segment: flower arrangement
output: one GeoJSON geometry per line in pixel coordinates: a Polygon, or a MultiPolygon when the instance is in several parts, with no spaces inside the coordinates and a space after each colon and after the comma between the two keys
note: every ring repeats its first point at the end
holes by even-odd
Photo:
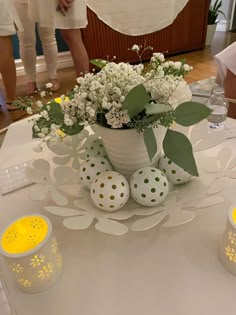
{"type": "MultiPolygon", "coordinates": [[[[156,140],[152,129],[163,125],[167,130],[163,143],[163,149],[168,158],[194,176],[199,176],[192,151],[192,146],[186,136],[172,129],[171,126],[175,123],[185,126],[190,126],[199,122],[210,114],[210,110],[203,104],[191,101],[191,92],[183,76],[192,69],[183,61],[166,61],[163,53],[153,53],[150,63],[144,66],[141,61],[137,66],[121,62],[108,61],[99,59],[92,60],[91,63],[99,68],[99,72],[89,73],[77,79],[78,84],[73,90],[57,99],[53,99],[44,104],[39,100],[36,105],[37,115],[33,117],[33,136],[45,140],[52,139],[56,141],[65,135],[73,135],[82,131],[85,126],[97,123],[107,128],[120,129],[134,129],[143,134],[144,141],[151,161],[157,150],[156,140]]],[[[145,49],[151,49],[151,47],[143,48],[135,44],[131,49],[141,57],[145,49]]],[[[28,112],[32,112],[27,103],[28,112]]]]}

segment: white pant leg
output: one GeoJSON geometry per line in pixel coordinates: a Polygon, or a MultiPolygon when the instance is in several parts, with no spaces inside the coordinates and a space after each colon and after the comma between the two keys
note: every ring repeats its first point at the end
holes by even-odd
{"type": "Polygon", "coordinates": [[[58,51],[57,44],[55,36],[55,30],[54,28],[42,27],[38,25],[38,30],[39,34],[42,44],[45,60],[46,62],[49,79],[56,79],[57,75],[57,57],[58,51]]]}
{"type": "Polygon", "coordinates": [[[35,49],[36,41],[35,26],[35,22],[32,22],[28,17],[28,13],[27,4],[25,3],[15,3],[16,8],[21,21],[23,25],[24,31],[22,32],[18,32],[18,36],[20,44],[20,54],[24,67],[26,74],[31,82],[36,82],[36,47],[35,49]]]}
{"type": "MultiPolygon", "coordinates": [[[[15,3],[16,7],[24,28],[25,32],[19,32],[18,35],[20,43],[20,53],[21,57],[26,73],[28,77],[31,82],[36,82],[36,44],[35,23],[30,20],[28,16],[28,7],[27,3],[15,3]]],[[[39,35],[42,43],[43,50],[48,73],[49,79],[55,79],[57,75],[57,45],[55,35],[55,29],[53,28],[42,27],[38,26],[39,35]]]]}

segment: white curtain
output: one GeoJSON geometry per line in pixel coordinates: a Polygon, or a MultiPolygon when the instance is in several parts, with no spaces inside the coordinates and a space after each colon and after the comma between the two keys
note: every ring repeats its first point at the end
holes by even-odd
{"type": "Polygon", "coordinates": [[[151,33],[162,29],[173,23],[174,20],[186,5],[189,0],[87,0],[88,7],[105,23],[113,29],[127,35],[142,35],[151,33]]]}

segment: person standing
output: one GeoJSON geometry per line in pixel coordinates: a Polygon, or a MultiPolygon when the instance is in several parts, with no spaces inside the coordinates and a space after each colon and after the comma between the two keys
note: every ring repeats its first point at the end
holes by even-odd
{"type": "Polygon", "coordinates": [[[86,0],[28,0],[29,4],[29,15],[32,20],[38,22],[41,27],[54,27],[60,29],[62,36],[69,47],[74,64],[77,76],[82,76],[80,75],[89,72],[89,61],[88,57],[82,38],[80,29],[86,27],[87,23],[86,0]]]}
{"type": "MultiPolygon", "coordinates": [[[[215,56],[215,60],[217,65],[217,77],[216,82],[223,87],[224,87],[226,97],[236,100],[236,41],[215,56]]],[[[236,118],[236,104],[229,102],[228,116],[232,118],[236,118]]]]}
{"type": "Polygon", "coordinates": [[[9,111],[17,110],[11,103],[15,100],[16,96],[16,70],[13,53],[12,41],[12,37],[17,31],[23,31],[23,28],[13,3],[12,0],[0,0],[0,61],[0,72],[2,76],[6,94],[6,100],[8,112],[9,111]]]}
{"type": "MultiPolygon", "coordinates": [[[[35,23],[29,18],[28,13],[28,0],[14,0],[17,11],[23,25],[24,31],[22,32],[18,32],[18,36],[20,45],[20,54],[28,80],[26,89],[27,95],[33,95],[37,89],[36,78],[36,38],[35,23]]],[[[57,78],[57,55],[58,51],[57,46],[55,35],[55,27],[43,27],[38,24],[38,30],[39,36],[41,41],[47,69],[49,80],[52,84],[51,91],[56,91],[60,88],[57,78]]]]}

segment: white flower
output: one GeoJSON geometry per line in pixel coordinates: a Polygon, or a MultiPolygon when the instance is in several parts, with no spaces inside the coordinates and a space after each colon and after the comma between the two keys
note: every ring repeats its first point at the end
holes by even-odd
{"type": "Polygon", "coordinates": [[[94,117],[95,115],[95,110],[93,108],[89,107],[88,109],[87,107],[87,111],[91,117],[94,117]]]}
{"type": "Polygon", "coordinates": [[[153,57],[159,61],[162,62],[166,61],[165,60],[165,58],[163,54],[161,53],[153,53],[153,57]]]}
{"type": "Polygon", "coordinates": [[[42,98],[46,96],[46,92],[44,91],[40,92],[41,99],[42,98]]]}
{"type": "Polygon", "coordinates": [[[177,62],[176,61],[174,65],[175,69],[180,70],[182,66],[182,63],[178,61],[177,62]]]}
{"type": "Polygon", "coordinates": [[[36,104],[36,105],[39,109],[43,107],[43,103],[41,101],[37,101],[36,104]]]}
{"type": "Polygon", "coordinates": [[[47,135],[49,131],[49,129],[45,127],[41,129],[41,132],[45,135],[47,135]]]}
{"type": "Polygon", "coordinates": [[[140,50],[140,46],[136,44],[134,44],[131,49],[132,51],[139,52],[140,50]]]}
{"type": "Polygon", "coordinates": [[[36,132],[39,132],[40,130],[41,129],[37,126],[39,125],[34,125],[33,127],[36,132]]]}
{"type": "Polygon", "coordinates": [[[191,68],[188,64],[184,64],[183,69],[184,67],[184,71],[188,72],[192,69],[191,68]]]}
{"type": "Polygon", "coordinates": [[[72,126],[73,125],[73,121],[71,119],[67,118],[65,118],[64,121],[65,125],[68,126],[72,126]]]}
{"type": "Polygon", "coordinates": [[[130,118],[127,111],[122,111],[114,107],[105,115],[107,122],[113,128],[122,128],[123,126],[123,124],[128,124],[126,123],[130,122],[130,118]]]}
{"type": "Polygon", "coordinates": [[[49,119],[48,112],[45,110],[44,109],[41,113],[41,116],[47,120],[49,119]]]}
{"type": "Polygon", "coordinates": [[[47,82],[49,83],[46,83],[46,88],[50,89],[51,87],[52,89],[53,85],[51,82],[47,82]]]}
{"type": "Polygon", "coordinates": [[[31,107],[27,107],[27,113],[30,115],[34,114],[33,113],[33,111],[31,107]]]}

